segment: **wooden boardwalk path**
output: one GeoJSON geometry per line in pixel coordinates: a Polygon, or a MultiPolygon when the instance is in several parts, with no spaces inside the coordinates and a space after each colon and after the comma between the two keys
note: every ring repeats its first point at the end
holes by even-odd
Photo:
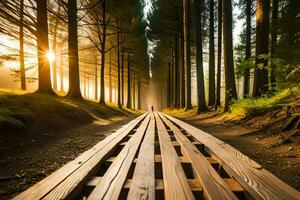
{"type": "Polygon", "coordinates": [[[98,199],[167,199],[171,200],[196,199],[209,199],[213,200],[232,199],[267,199],[274,200],[278,199],[287,200],[300,199],[300,193],[264,169],[260,165],[229,145],[210,135],[184,122],[159,112],[143,114],[100,142],[92,148],[46,178],[14,198],[31,200],[40,199],[87,199],[91,200],[98,199]]]}

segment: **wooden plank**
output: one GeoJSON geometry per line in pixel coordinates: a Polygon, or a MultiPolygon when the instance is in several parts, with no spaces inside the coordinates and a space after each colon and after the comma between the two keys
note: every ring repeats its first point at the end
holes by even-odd
{"type": "Polygon", "coordinates": [[[287,200],[285,199],[294,200],[299,199],[300,193],[282,181],[266,170],[264,169],[257,163],[234,148],[209,134],[180,120],[165,114],[162,114],[170,120],[178,125],[195,138],[200,142],[203,143],[214,157],[233,178],[249,193],[256,199],[272,199],[276,200],[278,199],[287,200]]]}
{"type": "Polygon", "coordinates": [[[162,115],[160,114],[161,117],[167,126],[169,126],[180,145],[182,150],[184,151],[184,155],[190,160],[194,170],[195,174],[200,181],[203,187],[204,191],[204,196],[208,199],[214,200],[225,199],[232,199],[237,200],[237,198],[215,170],[210,164],[207,160],[205,156],[201,154],[198,150],[190,141],[187,137],[183,135],[181,131],[162,115]]]}
{"type": "Polygon", "coordinates": [[[146,117],[150,113],[146,113],[132,121],[128,124],[124,126],[116,132],[101,141],[92,148],[82,154],[74,160],[70,162],[61,168],[33,186],[13,199],[30,199],[28,200],[36,199],[40,199],[44,197],[48,194],[55,189],[64,188],[66,189],[58,195],[57,194],[56,199],[61,199],[65,198],[72,192],[77,189],[77,185],[83,181],[89,174],[91,170],[95,168],[106,154],[110,152],[112,148],[122,140],[140,121],[146,117]],[[73,179],[73,183],[68,180],[74,176],[77,176],[73,179]],[[83,174],[77,175],[76,171],[81,171],[79,172],[83,174]]]}
{"type": "Polygon", "coordinates": [[[142,144],[140,149],[138,159],[137,157],[136,165],[131,184],[127,199],[144,199],[155,200],[155,180],[154,149],[154,141],[155,121],[154,116],[155,115],[151,114],[151,119],[142,144]]]}
{"type": "MultiPolygon", "coordinates": [[[[202,187],[199,181],[200,180],[194,179],[188,179],[188,184],[192,191],[196,191],[200,192],[202,191],[202,187]]],[[[90,187],[94,187],[98,185],[101,181],[102,177],[93,177],[87,182],[86,186],[90,187]]],[[[162,179],[155,179],[155,190],[164,190],[164,186],[163,181],[162,179]]],[[[123,188],[130,189],[132,184],[132,179],[126,179],[125,184],[124,182],[123,188]]],[[[225,181],[230,183],[229,184],[234,186],[236,190],[238,190],[237,186],[233,184],[238,184],[235,182],[236,183],[229,181],[233,179],[229,179],[225,181]]],[[[131,198],[126,198],[129,199],[131,198]]]]}
{"type": "Polygon", "coordinates": [[[177,154],[173,146],[168,133],[164,125],[156,112],[155,111],[155,116],[160,144],[162,160],[163,179],[164,183],[164,191],[165,199],[176,200],[176,199],[180,200],[189,199],[195,199],[195,198],[190,188],[186,177],[177,154]]]}
{"type": "Polygon", "coordinates": [[[136,132],[130,139],[122,150],[118,155],[115,160],[112,164],[108,169],[102,178],[100,184],[96,186],[88,197],[89,200],[108,199],[112,200],[114,199],[118,199],[123,185],[125,182],[128,172],[137,152],[139,147],[147,128],[150,119],[150,115],[148,115],[136,132]]]}
{"type": "MultiPolygon", "coordinates": [[[[30,199],[28,200],[37,199],[41,199],[58,185],[65,180],[75,171],[84,165],[94,156],[100,153],[109,146],[114,146],[124,138],[140,121],[146,117],[150,113],[144,113],[144,114],[133,120],[129,123],[120,128],[118,131],[107,137],[103,140],[90,149],[86,151],[72,161],[71,161],[58,170],[39,182],[17,196],[13,199],[19,200],[17,199],[30,199]]],[[[69,187],[69,191],[73,189],[69,187]]],[[[76,181],[78,182],[78,178],[76,181]]]]}

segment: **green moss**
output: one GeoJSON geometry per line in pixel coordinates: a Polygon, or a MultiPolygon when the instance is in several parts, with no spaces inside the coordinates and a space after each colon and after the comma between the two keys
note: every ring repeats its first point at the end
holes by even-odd
{"type": "Polygon", "coordinates": [[[262,113],[266,112],[280,106],[288,104],[292,98],[294,98],[300,95],[300,90],[299,86],[298,86],[291,89],[287,89],[279,91],[275,95],[271,96],[270,97],[266,96],[259,98],[248,98],[239,100],[233,103],[230,108],[230,112],[226,113],[224,117],[231,119],[239,119],[244,118],[248,116],[254,115],[258,115],[262,113]]]}

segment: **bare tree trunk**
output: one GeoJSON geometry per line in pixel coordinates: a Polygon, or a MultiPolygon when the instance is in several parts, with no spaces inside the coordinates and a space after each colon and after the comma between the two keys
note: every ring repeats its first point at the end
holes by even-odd
{"type": "Polygon", "coordinates": [[[51,85],[50,65],[48,60],[46,57],[47,52],[49,52],[48,28],[47,6],[47,0],[39,0],[41,1],[37,1],[37,38],[38,60],[39,77],[38,86],[38,92],[52,94],[54,94],[51,85]]]}
{"type": "Polygon", "coordinates": [[[133,98],[132,96],[133,100],[133,106],[132,104],[133,109],[136,109],[136,86],[135,75],[136,77],[135,72],[133,72],[132,83],[132,87],[133,91],[132,92],[133,96],[132,94],[133,98]]]}
{"type": "Polygon", "coordinates": [[[210,15],[209,24],[209,33],[210,31],[209,38],[209,99],[208,104],[209,106],[213,106],[215,103],[215,52],[214,33],[214,0],[210,0],[209,5],[209,11],[210,15]]]}
{"type": "Polygon", "coordinates": [[[234,70],[233,55],[233,49],[232,28],[232,4],[231,0],[223,0],[222,4],[223,14],[222,19],[223,17],[223,30],[224,58],[225,80],[225,102],[224,111],[228,111],[229,109],[229,105],[233,99],[237,99],[234,70]]]}
{"type": "Polygon", "coordinates": [[[174,108],[179,108],[179,92],[180,94],[179,87],[180,82],[179,77],[179,68],[180,64],[179,55],[180,54],[179,49],[179,40],[178,33],[177,33],[174,39],[175,40],[174,43],[175,48],[174,49],[175,62],[174,77],[175,75],[174,82],[174,88],[175,86],[174,95],[174,108]]]}
{"type": "Polygon", "coordinates": [[[138,105],[137,109],[140,110],[141,110],[141,81],[139,77],[138,79],[138,92],[137,90],[138,94],[138,105]]]}
{"type": "MultiPolygon", "coordinates": [[[[248,60],[250,59],[251,55],[251,28],[252,30],[251,23],[251,12],[252,0],[247,0],[246,5],[246,46],[245,59],[248,60]]],[[[245,97],[249,96],[250,90],[250,69],[246,69],[244,75],[244,97],[245,97]]]]}
{"type": "Polygon", "coordinates": [[[185,48],[185,75],[186,79],[185,92],[186,103],[185,106],[185,110],[191,109],[192,108],[191,99],[191,63],[190,40],[190,17],[191,13],[190,4],[191,4],[190,0],[184,0],[185,4],[184,5],[184,24],[185,24],[184,28],[185,48]]]}
{"type": "Polygon", "coordinates": [[[270,0],[257,0],[256,23],[256,58],[254,80],[253,97],[258,97],[268,92],[268,71],[267,67],[268,63],[268,60],[266,59],[259,58],[260,55],[264,54],[268,54],[268,46],[269,28],[269,24],[270,4],[270,0]]]}
{"type": "Polygon", "coordinates": [[[222,56],[222,0],[218,0],[218,50],[217,67],[217,78],[216,95],[216,99],[215,108],[217,111],[217,109],[221,104],[221,74],[222,56]]]}
{"type": "MultiPolygon", "coordinates": [[[[55,55],[57,55],[57,33],[59,21],[59,20],[58,16],[55,21],[53,35],[53,37],[52,50],[55,55]]],[[[57,90],[57,60],[55,59],[52,64],[53,82],[53,89],[56,90],[57,90]]],[[[58,8],[57,13],[60,14],[61,6],[61,4],[58,0],[58,8]]]]}
{"type": "Polygon", "coordinates": [[[22,90],[26,90],[26,80],[25,69],[24,52],[24,18],[24,0],[21,0],[20,3],[20,72],[21,84],[21,88],[22,90]]]}
{"type": "Polygon", "coordinates": [[[112,60],[111,53],[108,55],[110,56],[109,59],[109,102],[113,103],[112,102],[112,60]]]}
{"type": "MultiPolygon", "coordinates": [[[[117,56],[118,70],[117,74],[118,73],[117,77],[118,85],[117,100],[117,104],[120,109],[122,107],[121,100],[121,95],[120,80],[121,82],[120,77],[121,79],[120,74],[120,67],[121,69],[120,62],[120,35],[118,32],[117,37],[117,43],[118,41],[117,48],[117,56]]],[[[117,19],[117,30],[119,33],[119,22],[117,19]]]]}
{"type": "Polygon", "coordinates": [[[122,45],[122,55],[121,59],[122,57],[121,62],[121,85],[122,89],[121,87],[122,94],[121,98],[122,102],[121,102],[123,106],[125,106],[124,97],[124,48],[122,45]]]}
{"type": "Polygon", "coordinates": [[[103,0],[102,3],[102,7],[103,11],[102,11],[103,29],[101,47],[101,75],[100,80],[101,88],[100,95],[100,99],[99,103],[105,105],[105,63],[106,45],[106,33],[107,29],[106,14],[106,0],[103,0]]]}
{"type": "Polygon", "coordinates": [[[167,91],[168,89],[167,94],[167,107],[170,108],[171,106],[171,102],[170,104],[171,100],[171,64],[172,63],[168,62],[168,75],[167,88],[168,86],[167,91]]]}
{"type": "Polygon", "coordinates": [[[63,42],[61,43],[60,54],[60,88],[61,92],[64,92],[64,76],[63,72],[64,74],[63,65],[63,42]]]}
{"type": "MultiPolygon", "coordinates": [[[[278,0],[273,0],[272,5],[272,21],[271,38],[271,56],[275,56],[276,52],[277,39],[278,21],[278,0]]],[[[270,71],[271,69],[270,76],[270,82],[272,90],[274,90],[276,86],[275,64],[271,64],[271,66],[270,71]]]]}
{"type": "Polygon", "coordinates": [[[95,78],[94,76],[95,80],[95,99],[97,102],[98,98],[98,55],[96,51],[95,54],[95,78]]]}
{"type": "Polygon", "coordinates": [[[170,56],[169,54],[170,58],[169,57],[170,61],[170,74],[171,72],[170,76],[171,74],[170,78],[171,76],[170,81],[170,108],[173,109],[174,107],[174,67],[173,52],[172,43],[170,46],[169,52],[170,50],[170,56]]]}
{"type": "Polygon", "coordinates": [[[200,0],[195,0],[195,4],[196,24],[195,23],[196,29],[196,60],[197,80],[197,94],[198,106],[197,113],[201,113],[206,111],[207,109],[205,99],[205,90],[204,83],[203,64],[203,59],[202,40],[202,35],[201,31],[202,31],[201,9],[201,5],[202,1],[200,0]]]}
{"type": "Polygon", "coordinates": [[[82,77],[83,75],[83,89],[84,93],[83,91],[84,95],[84,98],[88,97],[87,96],[86,87],[87,89],[86,76],[87,72],[86,71],[86,67],[84,67],[83,73],[82,77]]]}
{"type": "Polygon", "coordinates": [[[184,47],[184,38],[182,33],[181,40],[181,71],[180,75],[181,75],[180,79],[181,84],[180,89],[180,106],[181,108],[185,108],[185,66],[184,62],[185,58],[184,47]]]}
{"type": "Polygon", "coordinates": [[[80,89],[80,77],[79,70],[78,49],[78,41],[77,20],[77,1],[72,0],[68,0],[68,34],[69,35],[68,40],[68,46],[69,68],[69,88],[68,95],[69,97],[78,98],[82,98],[82,95],[80,89]]]}
{"type": "Polygon", "coordinates": [[[131,107],[132,109],[131,98],[131,77],[130,73],[131,75],[130,66],[130,60],[129,51],[128,54],[128,63],[127,76],[128,74],[127,83],[127,105],[126,107],[130,109],[131,107]]]}

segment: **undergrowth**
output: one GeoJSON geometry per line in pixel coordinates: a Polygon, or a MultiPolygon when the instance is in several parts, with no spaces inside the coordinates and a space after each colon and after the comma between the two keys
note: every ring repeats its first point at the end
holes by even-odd
{"type": "Polygon", "coordinates": [[[261,113],[267,112],[275,108],[283,107],[288,106],[292,106],[292,104],[296,102],[297,98],[299,98],[300,94],[300,87],[298,86],[297,86],[290,89],[286,89],[279,91],[275,94],[271,96],[265,96],[258,98],[247,98],[235,101],[231,106],[229,112],[224,115],[225,118],[232,119],[240,119],[245,118],[249,116],[263,114],[261,113]]]}

